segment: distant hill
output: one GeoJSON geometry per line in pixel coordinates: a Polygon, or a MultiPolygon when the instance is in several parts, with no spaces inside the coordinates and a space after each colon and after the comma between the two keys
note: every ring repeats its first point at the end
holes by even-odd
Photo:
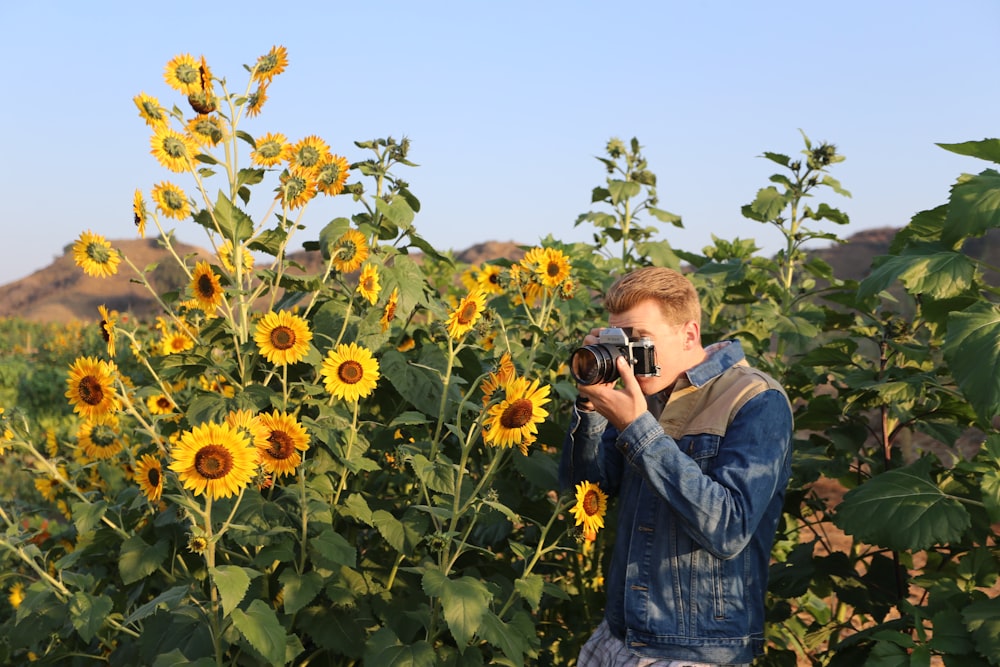
{"type": "MultiPolygon", "coordinates": [[[[70,245],[66,251],[50,265],[22,279],[0,287],[0,317],[19,317],[30,321],[47,322],[89,321],[96,319],[99,305],[140,317],[153,316],[162,312],[153,295],[134,280],[134,273],[123,264],[115,277],[101,279],[87,276],[73,261],[70,245]]],[[[857,232],[843,243],[810,251],[832,265],[836,277],[861,280],[868,274],[874,257],[887,253],[890,244],[898,229],[882,228],[857,232]]],[[[149,269],[150,280],[159,291],[185,288],[186,279],[175,261],[156,239],[112,241],[139,270],[149,269]]],[[[490,241],[474,245],[453,255],[460,263],[475,264],[500,258],[518,261],[523,255],[523,249],[515,242],[490,241]]],[[[967,251],[994,266],[1000,266],[1000,229],[981,238],[968,241],[967,251]]],[[[311,272],[318,272],[323,264],[318,252],[297,251],[289,256],[311,272]]],[[[197,258],[207,258],[212,254],[206,249],[176,242],[175,247],[180,256],[191,256],[190,265],[197,258]]],[[[994,273],[991,282],[998,283],[994,273]]]]}
{"type": "MultiPolygon", "coordinates": [[[[70,243],[52,264],[24,278],[0,287],[0,317],[18,317],[29,321],[48,322],[91,321],[98,317],[98,306],[103,304],[110,309],[129,313],[142,318],[158,315],[163,312],[153,295],[136,280],[134,271],[123,263],[114,277],[98,278],[87,276],[74,262],[70,243]]],[[[155,239],[111,240],[112,247],[120,249],[139,271],[148,271],[150,283],[157,287],[157,293],[172,290],[181,290],[187,285],[187,279],[174,259],[155,239]]],[[[523,256],[523,250],[514,242],[491,241],[473,246],[455,254],[456,261],[474,264],[502,257],[517,261],[523,256]]],[[[322,259],[318,252],[299,251],[290,254],[289,258],[302,265],[308,272],[321,271],[322,259]]],[[[210,250],[174,241],[174,247],[180,257],[188,256],[190,266],[198,259],[212,257],[210,250]]]]}

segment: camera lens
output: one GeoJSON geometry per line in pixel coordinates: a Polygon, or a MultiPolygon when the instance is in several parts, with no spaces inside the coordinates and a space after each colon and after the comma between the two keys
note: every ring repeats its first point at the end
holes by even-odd
{"type": "Polygon", "coordinates": [[[576,349],[572,354],[570,361],[570,371],[575,380],[582,385],[589,385],[612,382],[618,377],[615,361],[617,356],[621,356],[621,351],[601,345],[590,345],[576,349]]]}

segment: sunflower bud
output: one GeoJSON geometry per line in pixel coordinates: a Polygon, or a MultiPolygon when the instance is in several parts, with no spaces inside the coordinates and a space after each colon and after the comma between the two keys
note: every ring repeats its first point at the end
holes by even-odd
{"type": "Polygon", "coordinates": [[[217,99],[210,93],[203,91],[198,91],[188,95],[188,101],[193,110],[200,114],[208,114],[217,110],[217,99]]]}

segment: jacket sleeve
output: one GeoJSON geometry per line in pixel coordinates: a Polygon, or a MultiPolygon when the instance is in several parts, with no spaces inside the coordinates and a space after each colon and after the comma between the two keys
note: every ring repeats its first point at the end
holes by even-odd
{"type": "Polygon", "coordinates": [[[560,485],[563,490],[571,489],[580,482],[587,481],[598,483],[603,491],[611,495],[617,494],[624,465],[624,460],[621,453],[615,445],[618,433],[603,416],[596,412],[585,412],[574,409],[569,428],[565,437],[559,468],[559,477],[560,485]]]}
{"type": "Polygon", "coordinates": [[[704,472],[697,462],[679,448],[677,441],[666,435],[650,413],[644,414],[621,433],[616,442],[628,465],[634,466],[650,486],[674,511],[693,539],[719,559],[733,558],[748,544],[774,496],[783,492],[790,473],[792,426],[792,416],[786,399],[780,391],[769,389],[750,399],[738,412],[719,443],[715,458],[704,472]]]}

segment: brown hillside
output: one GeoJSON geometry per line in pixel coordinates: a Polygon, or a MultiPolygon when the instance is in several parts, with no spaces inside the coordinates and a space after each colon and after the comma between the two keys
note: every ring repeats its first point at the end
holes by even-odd
{"type": "MultiPolygon", "coordinates": [[[[114,277],[98,278],[88,276],[74,263],[70,245],[66,251],[51,264],[22,279],[0,287],[0,317],[18,317],[29,321],[48,322],[91,321],[97,318],[99,305],[144,318],[160,314],[162,310],[148,290],[135,281],[135,272],[123,263],[114,277]]],[[[119,249],[140,270],[150,269],[146,275],[158,293],[184,289],[187,279],[174,259],[157,239],[111,240],[112,246],[119,249]]],[[[517,243],[491,241],[475,245],[454,255],[457,262],[473,264],[503,257],[516,261],[524,254],[517,243]]],[[[288,256],[311,273],[322,271],[323,262],[319,252],[298,251],[288,256]]],[[[211,251],[174,241],[175,251],[191,265],[198,259],[212,257],[211,251]]]]}
{"type": "MultiPolygon", "coordinates": [[[[42,322],[90,321],[96,319],[99,305],[140,317],[149,317],[162,312],[152,295],[133,280],[134,272],[123,264],[115,277],[101,279],[87,276],[75,265],[68,245],[67,251],[50,265],[20,280],[0,287],[0,317],[15,317],[42,322]]],[[[844,243],[810,251],[831,265],[839,278],[860,280],[867,276],[875,257],[886,254],[897,230],[892,227],[857,232],[844,243]]],[[[157,239],[112,241],[113,247],[120,248],[131,262],[141,270],[154,266],[148,273],[149,279],[159,293],[173,289],[183,289],[187,282],[183,273],[157,239]]],[[[514,242],[487,241],[453,254],[458,263],[473,265],[500,258],[518,261],[524,254],[522,247],[514,242]]],[[[969,240],[966,247],[968,253],[995,267],[1000,266],[1000,230],[993,230],[982,238],[969,240]]],[[[299,251],[288,255],[310,273],[322,271],[322,260],[318,252],[299,251]]],[[[212,254],[205,249],[175,242],[179,256],[192,255],[187,264],[192,265],[195,257],[208,257],[212,254]]],[[[996,273],[986,276],[993,285],[999,282],[996,273]]]]}

